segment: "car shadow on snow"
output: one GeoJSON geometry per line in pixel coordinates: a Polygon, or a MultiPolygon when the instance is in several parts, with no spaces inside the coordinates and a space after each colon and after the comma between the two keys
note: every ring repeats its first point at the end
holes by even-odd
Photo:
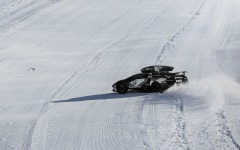
{"type": "Polygon", "coordinates": [[[207,104],[205,100],[202,100],[202,98],[191,95],[188,95],[182,94],[178,92],[155,93],[142,93],[130,92],[126,94],[111,93],[92,95],[91,95],[79,97],[62,100],[52,101],[52,103],[68,103],[72,102],[72,103],[76,102],[91,101],[106,100],[110,100],[127,99],[132,100],[135,98],[139,99],[138,98],[142,99],[140,101],[147,105],[164,105],[169,107],[173,107],[173,108],[180,104],[181,105],[188,109],[188,111],[193,111],[206,109],[207,108],[206,104],[207,104]]]}
{"type": "Polygon", "coordinates": [[[96,100],[105,100],[116,99],[131,98],[145,96],[150,94],[148,93],[130,93],[124,94],[112,93],[108,93],[106,94],[102,94],[92,95],[80,97],[74,98],[69,99],[65,100],[52,101],[52,103],[56,103],[73,102],[87,101],[96,100]]]}

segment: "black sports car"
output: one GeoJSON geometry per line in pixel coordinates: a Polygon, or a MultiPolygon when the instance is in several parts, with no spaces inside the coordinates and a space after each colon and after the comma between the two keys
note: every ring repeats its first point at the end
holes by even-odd
{"type": "Polygon", "coordinates": [[[185,75],[186,71],[178,72],[171,72],[174,68],[175,67],[167,66],[150,66],[142,69],[141,68],[141,73],[137,74],[134,75],[122,80],[118,81],[112,85],[113,89],[113,91],[117,92],[121,94],[124,94],[128,92],[128,90],[134,90],[150,92],[163,92],[167,89],[172,86],[176,83],[184,83],[188,81],[188,79],[185,75]]]}

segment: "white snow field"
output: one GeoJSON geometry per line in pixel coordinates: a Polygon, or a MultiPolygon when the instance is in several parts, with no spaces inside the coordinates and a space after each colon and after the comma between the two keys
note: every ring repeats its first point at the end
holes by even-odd
{"type": "Polygon", "coordinates": [[[20,150],[152,150],[240,150],[240,144],[240,0],[86,0],[0,0],[0,150],[7,150],[13,149],[20,150]],[[189,84],[180,86],[175,86],[162,93],[139,93],[117,94],[112,92],[112,84],[117,81],[139,72],[142,68],[150,65],[170,65],[175,67],[175,71],[188,70],[189,84]]]}

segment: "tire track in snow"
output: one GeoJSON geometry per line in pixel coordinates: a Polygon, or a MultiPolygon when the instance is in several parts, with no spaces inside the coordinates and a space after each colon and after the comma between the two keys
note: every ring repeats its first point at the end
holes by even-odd
{"type": "Polygon", "coordinates": [[[223,111],[220,111],[216,113],[216,115],[218,123],[217,125],[219,129],[219,133],[223,135],[224,136],[226,137],[224,138],[226,142],[230,141],[235,147],[236,148],[239,150],[240,150],[240,146],[234,138],[231,131],[228,123],[223,111]]]}
{"type": "MultiPolygon", "coordinates": [[[[53,116],[54,112],[49,112],[53,110],[54,109],[48,109],[50,110],[42,114],[41,118],[40,116],[36,123],[34,127],[34,130],[31,131],[34,131],[34,135],[32,135],[31,140],[31,147],[28,148],[31,149],[46,149],[46,145],[45,144],[46,140],[46,136],[47,132],[49,119],[53,116]],[[42,131],[40,132],[35,132],[37,131],[42,131]],[[40,142],[39,139],[42,139],[40,142]],[[47,116],[47,117],[44,116],[48,115],[47,116]]],[[[48,105],[44,105],[47,107],[48,107],[48,105]]]]}
{"type": "Polygon", "coordinates": [[[149,104],[148,105],[148,101],[144,101],[142,108],[142,123],[144,127],[143,128],[141,132],[143,139],[143,145],[144,149],[154,149],[159,147],[159,145],[158,141],[160,141],[159,137],[160,135],[158,130],[159,126],[158,120],[154,117],[156,114],[155,109],[155,105],[149,104]]]}
{"type": "Polygon", "coordinates": [[[158,98],[157,97],[156,101],[154,97],[154,101],[150,100],[145,100],[142,113],[143,126],[144,126],[142,133],[143,138],[143,142],[145,146],[146,149],[174,149],[189,150],[188,141],[185,134],[185,128],[186,124],[184,116],[184,106],[183,99],[181,99],[175,98],[171,96],[168,96],[163,99],[168,98],[165,102],[158,98]],[[161,114],[160,116],[158,115],[161,114]]]}
{"type": "Polygon", "coordinates": [[[173,5],[176,0],[172,0],[161,12],[155,14],[157,15],[155,16],[143,26],[146,26],[138,33],[140,33],[146,30],[150,29],[150,28],[160,17],[166,10],[168,10],[171,5],[173,5]]]}
{"type": "Polygon", "coordinates": [[[110,22],[106,24],[101,28],[97,31],[95,31],[97,32],[93,34],[88,37],[87,40],[89,40],[97,35],[103,30],[107,28],[109,26],[115,23],[127,14],[130,10],[131,9],[129,9],[125,11],[118,16],[113,20],[110,22]]]}
{"type": "Polygon", "coordinates": [[[195,140],[191,141],[193,142],[199,146],[198,148],[201,149],[232,149],[240,150],[240,147],[236,140],[232,134],[231,130],[223,111],[222,110],[218,110],[220,111],[214,113],[210,112],[203,115],[209,115],[202,121],[204,122],[198,122],[200,129],[201,130],[196,129],[195,138],[193,137],[195,140]]]}
{"type": "Polygon", "coordinates": [[[2,21],[2,23],[0,25],[1,30],[8,29],[8,27],[12,26],[27,19],[40,11],[48,7],[49,7],[58,2],[59,1],[47,1],[43,2],[35,1],[34,2],[30,2],[30,3],[23,7],[19,10],[14,11],[16,12],[11,12],[8,16],[1,18],[0,19],[3,20],[6,18],[8,18],[8,21],[2,21]]]}
{"type": "Polygon", "coordinates": [[[163,63],[164,60],[168,54],[169,53],[175,50],[175,46],[174,43],[179,37],[183,35],[190,26],[192,23],[197,17],[199,15],[202,8],[206,2],[206,0],[204,0],[201,5],[200,7],[194,14],[191,18],[177,33],[173,35],[169,41],[164,45],[160,53],[157,57],[157,58],[155,62],[156,64],[160,64],[163,63]]]}
{"type": "Polygon", "coordinates": [[[7,14],[9,10],[15,6],[16,5],[23,3],[24,0],[16,0],[12,1],[6,0],[1,0],[0,3],[0,13],[1,11],[0,17],[1,19],[1,16],[7,14]],[[9,2],[6,2],[7,1],[9,2]]]}
{"type": "MultiPolygon", "coordinates": [[[[34,134],[35,132],[36,134],[39,129],[41,132],[39,133],[42,133],[42,129],[41,126],[42,128],[42,123],[44,120],[42,119],[45,114],[50,110],[50,103],[57,95],[68,83],[70,81],[76,76],[78,72],[76,72],[68,78],[61,86],[54,91],[52,93],[49,99],[46,100],[41,108],[39,113],[35,120],[33,122],[31,126],[30,127],[27,138],[26,142],[24,144],[25,149],[32,149],[32,145],[33,141],[32,141],[34,134]],[[41,127],[36,127],[37,125],[41,127]],[[38,123],[39,121],[40,119],[40,123],[38,123]]],[[[47,119],[49,118],[48,116],[47,119]]],[[[46,122],[45,124],[47,124],[46,122]]],[[[45,131],[44,133],[46,133],[45,131]]],[[[38,136],[40,136],[39,134],[38,136]]]]}
{"type": "MultiPolygon", "coordinates": [[[[223,72],[227,74],[230,72],[228,72],[223,68],[226,68],[222,65],[222,61],[223,62],[225,61],[223,56],[225,56],[229,55],[227,51],[224,46],[225,46],[226,42],[226,40],[230,37],[228,36],[233,34],[231,28],[233,28],[233,25],[231,24],[230,23],[236,19],[236,15],[235,17],[236,13],[237,15],[236,11],[238,8],[237,4],[236,6],[235,4],[234,7],[232,9],[232,13],[230,17],[231,18],[228,22],[228,25],[224,36],[221,43],[220,42],[218,49],[217,47],[216,56],[218,66],[221,70],[223,72]]],[[[233,62],[236,63],[238,62],[233,62]]]]}
{"type": "Polygon", "coordinates": [[[175,148],[173,149],[178,149],[189,150],[188,142],[186,137],[185,134],[185,129],[186,123],[184,117],[184,108],[183,99],[178,99],[177,97],[174,102],[175,106],[173,114],[173,122],[172,131],[173,131],[170,135],[170,139],[169,137],[168,141],[172,148],[173,147],[175,148]]]}
{"type": "MultiPolygon", "coordinates": [[[[222,53],[224,53],[224,51],[223,46],[226,41],[229,34],[231,19],[227,19],[229,20],[223,22],[221,21],[221,24],[225,24],[225,22],[227,23],[225,28],[222,27],[222,32],[223,30],[222,36],[218,36],[218,37],[222,37],[217,40],[219,41],[216,48],[211,49],[211,54],[210,54],[212,62],[216,67],[214,67],[220,74],[224,74],[224,68],[220,65],[222,64],[220,63],[225,61],[221,59],[222,54],[223,55],[227,55],[222,53]]],[[[202,70],[204,67],[202,62],[205,62],[206,60],[207,59],[203,57],[199,57],[199,62],[197,71],[196,76],[198,79],[202,77],[202,70]]],[[[202,51],[198,54],[205,55],[207,55],[203,53],[206,52],[206,51],[202,51]]],[[[218,18],[218,20],[223,20],[222,18],[226,17],[223,15],[222,15],[223,17],[218,18]]],[[[232,17],[233,20],[234,16],[231,15],[230,18],[232,17]]],[[[235,9],[236,8],[233,8],[233,13],[235,9]]]]}

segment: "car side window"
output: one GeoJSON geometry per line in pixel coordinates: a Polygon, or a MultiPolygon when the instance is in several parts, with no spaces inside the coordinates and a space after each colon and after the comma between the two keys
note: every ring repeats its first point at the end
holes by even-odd
{"type": "Polygon", "coordinates": [[[166,77],[162,76],[160,77],[153,77],[152,81],[155,82],[153,81],[158,81],[160,83],[166,80],[166,77]]]}
{"type": "Polygon", "coordinates": [[[130,82],[129,86],[132,87],[136,86],[137,84],[137,80],[134,80],[130,82]]]}

